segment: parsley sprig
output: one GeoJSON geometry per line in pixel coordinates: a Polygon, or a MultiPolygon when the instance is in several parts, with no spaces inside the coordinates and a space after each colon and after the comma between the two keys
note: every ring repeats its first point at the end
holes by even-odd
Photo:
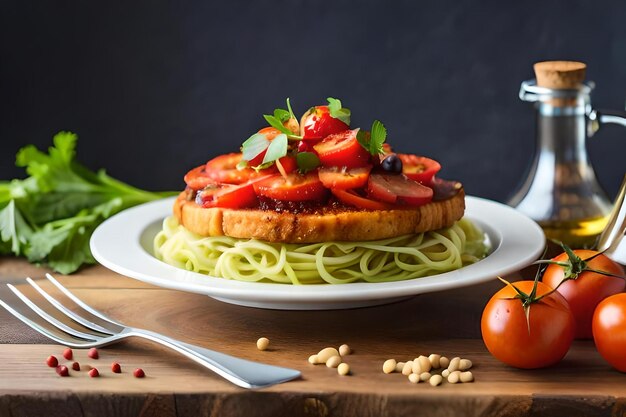
{"type": "Polygon", "coordinates": [[[329,104],[328,107],[331,117],[338,119],[343,122],[349,126],[350,124],[351,111],[347,108],[343,108],[340,100],[328,96],[327,100],[329,104]]]}
{"type": "Polygon", "coordinates": [[[383,153],[383,143],[385,142],[387,135],[387,131],[384,125],[378,120],[374,120],[370,132],[365,131],[361,130],[357,133],[357,140],[361,146],[367,150],[370,154],[374,155],[378,155],[383,153]]]}
{"type": "Polygon", "coordinates": [[[276,108],[273,113],[273,115],[265,115],[263,116],[270,126],[275,128],[287,136],[288,139],[295,140],[301,140],[302,136],[297,135],[291,130],[283,124],[292,119],[297,123],[297,119],[296,119],[290,104],[290,100],[288,97],[286,100],[287,110],[279,108],[276,108]]]}
{"type": "Polygon", "coordinates": [[[0,254],[25,255],[32,263],[46,263],[56,271],[65,274],[74,272],[83,264],[96,263],[89,249],[89,240],[92,233],[103,220],[128,207],[176,194],[175,192],[154,193],[138,189],[108,176],[104,171],[92,172],[75,160],[77,135],[69,132],[60,132],[55,136],[47,154],[30,145],[23,148],[17,153],[16,164],[25,168],[30,176],[26,179],[0,183],[0,254]]]}

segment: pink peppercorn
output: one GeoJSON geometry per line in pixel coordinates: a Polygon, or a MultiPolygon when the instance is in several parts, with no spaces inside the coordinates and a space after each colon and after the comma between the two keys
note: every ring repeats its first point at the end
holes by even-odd
{"type": "Polygon", "coordinates": [[[56,357],[52,355],[47,358],[46,363],[49,367],[57,367],[58,365],[58,361],[56,357]]]}
{"type": "Polygon", "coordinates": [[[93,368],[88,372],[89,376],[93,378],[95,377],[99,377],[99,370],[98,372],[97,368],[93,368]]]}
{"type": "Polygon", "coordinates": [[[99,354],[97,349],[96,348],[93,348],[89,349],[87,356],[90,358],[94,359],[98,359],[99,358],[99,354]]]}
{"type": "Polygon", "coordinates": [[[73,362],[72,365],[72,369],[75,371],[80,371],[80,364],[77,362],[73,362]]]}
{"type": "Polygon", "coordinates": [[[119,363],[115,362],[113,362],[111,366],[111,369],[113,373],[121,373],[121,367],[119,363]]]}
{"type": "Polygon", "coordinates": [[[71,348],[66,348],[63,352],[63,357],[68,360],[71,360],[73,357],[73,352],[71,348]]]}
{"type": "Polygon", "coordinates": [[[133,373],[134,377],[139,378],[143,378],[145,375],[144,371],[140,368],[136,368],[133,373]]]}
{"type": "Polygon", "coordinates": [[[62,365],[58,366],[57,365],[56,371],[61,377],[65,377],[69,376],[69,371],[67,367],[68,366],[62,365]]]}

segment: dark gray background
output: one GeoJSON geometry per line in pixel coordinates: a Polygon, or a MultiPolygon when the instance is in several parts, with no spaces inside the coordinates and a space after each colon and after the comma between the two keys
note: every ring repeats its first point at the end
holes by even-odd
{"type": "MultiPolygon", "coordinates": [[[[353,126],[367,126],[377,117],[388,127],[390,141],[401,151],[425,154],[440,160],[443,166],[442,176],[463,181],[468,193],[504,201],[522,181],[534,151],[534,119],[532,106],[517,99],[519,82],[532,77],[532,62],[549,59],[575,59],[589,62],[589,77],[598,83],[594,98],[597,107],[623,108],[626,94],[626,2],[541,1],[531,2],[481,1],[436,1],[426,2],[340,1],[213,2],[196,0],[187,2],[128,1],[122,2],[70,1],[35,2],[18,0],[0,3],[0,180],[24,175],[13,165],[14,153],[28,142],[47,148],[55,131],[63,129],[79,133],[79,159],[92,168],[105,167],[111,175],[145,189],[181,189],[183,173],[217,154],[232,151],[264,122],[261,115],[283,105],[285,97],[290,97],[297,113],[334,95],[353,111],[353,126]]],[[[613,197],[626,167],[626,131],[609,126],[587,145],[601,183],[613,197]]]]}

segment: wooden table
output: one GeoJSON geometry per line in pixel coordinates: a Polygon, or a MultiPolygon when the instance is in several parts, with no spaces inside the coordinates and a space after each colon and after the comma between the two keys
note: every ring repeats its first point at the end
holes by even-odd
{"type": "MultiPolygon", "coordinates": [[[[189,342],[250,359],[302,370],[302,379],[255,391],[238,388],[193,362],[150,342],[133,340],[102,349],[98,360],[88,359],[85,351],[75,351],[76,360],[99,367],[102,377],[91,379],[82,371],[63,379],[45,365],[46,356],[53,354],[61,358],[63,347],[53,344],[0,344],[0,416],[87,416],[104,414],[119,416],[407,416],[423,415],[444,416],[524,416],[528,415],[617,416],[626,415],[626,375],[615,371],[601,358],[590,341],[576,342],[564,360],[552,369],[529,371],[513,369],[492,358],[481,341],[479,325],[481,312],[486,301],[501,285],[495,281],[477,286],[415,297],[411,300],[379,307],[330,311],[279,311],[255,309],[224,304],[205,296],[162,289],[131,280],[96,265],[59,280],[77,295],[96,308],[125,323],[150,329],[189,342]],[[382,362],[390,357],[404,360],[430,353],[467,357],[473,361],[476,382],[435,387],[424,383],[412,384],[401,374],[382,374],[382,362]],[[327,346],[337,346],[347,342],[355,351],[347,359],[353,374],[344,377],[323,365],[310,365],[306,358],[327,346]],[[271,339],[271,350],[258,351],[254,342],[262,335],[271,339]],[[131,373],[135,367],[142,367],[148,376],[143,379],[134,378],[131,373]],[[122,364],[123,374],[114,374],[109,370],[112,360],[122,364]]],[[[0,280],[9,281],[22,276],[42,277],[45,270],[33,267],[21,260],[0,257],[0,280]]],[[[0,312],[0,321],[5,327],[11,318],[0,312]]],[[[23,326],[24,334],[28,338],[28,328],[23,326]]]]}

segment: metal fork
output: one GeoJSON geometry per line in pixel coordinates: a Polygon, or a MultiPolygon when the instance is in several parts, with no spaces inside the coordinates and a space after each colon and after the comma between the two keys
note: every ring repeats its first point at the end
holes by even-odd
{"type": "Polygon", "coordinates": [[[203,365],[234,384],[246,388],[260,388],[288,381],[300,377],[301,373],[297,370],[253,362],[182,342],[166,336],[144,329],[129,327],[110,318],[90,307],[64,287],[49,274],[45,274],[48,280],[77,305],[97,319],[90,320],[66,307],[43,289],[32,278],[26,278],[27,282],[53,306],[70,319],[84,327],[86,331],[80,331],[60,321],[45,311],[12,284],[7,284],[10,290],[22,301],[24,305],[9,304],[0,298],[0,304],[13,315],[32,328],[53,340],[63,345],[76,348],[88,348],[105,346],[133,336],[148,339],[168,347],[203,365]],[[27,307],[45,321],[35,321],[23,314],[23,311],[28,311],[27,307]],[[60,331],[50,328],[46,322],[53,326],[60,331]]]}

